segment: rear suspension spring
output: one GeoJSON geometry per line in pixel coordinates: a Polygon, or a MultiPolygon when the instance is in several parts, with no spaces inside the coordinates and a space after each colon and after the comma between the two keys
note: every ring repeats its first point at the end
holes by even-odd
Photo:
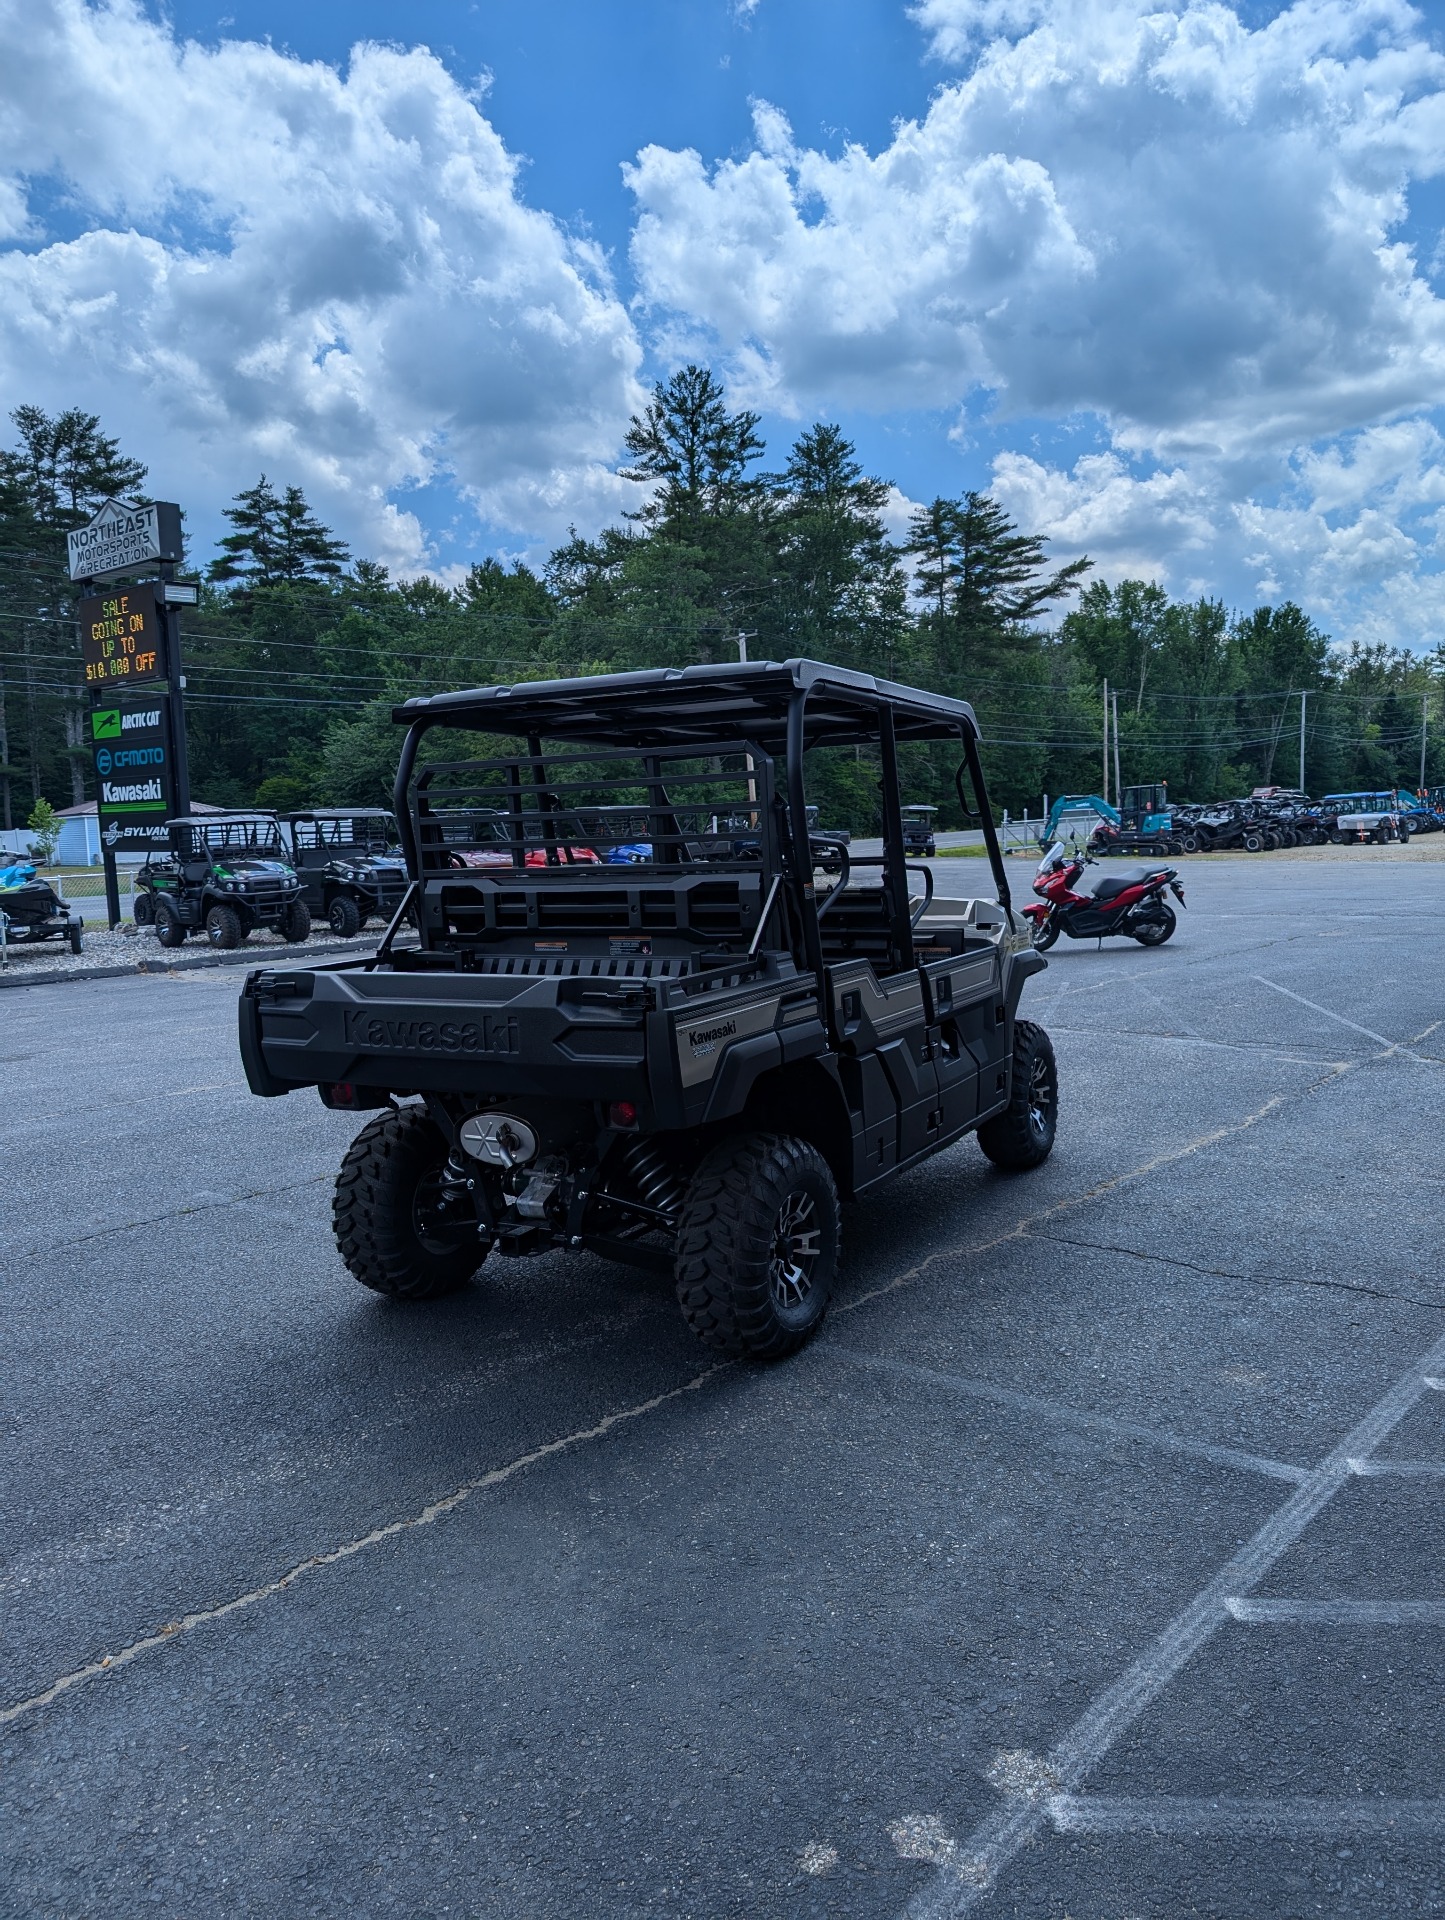
{"type": "Polygon", "coordinates": [[[654,1140],[638,1139],[629,1144],[622,1159],[629,1176],[648,1205],[674,1219],[680,1215],[684,1199],[682,1184],[667,1162],[658,1144],[654,1140]]]}

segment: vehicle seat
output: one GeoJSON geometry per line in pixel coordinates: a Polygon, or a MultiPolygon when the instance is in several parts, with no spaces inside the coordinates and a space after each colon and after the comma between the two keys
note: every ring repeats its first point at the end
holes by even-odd
{"type": "Polygon", "coordinates": [[[1102,902],[1114,897],[1127,888],[1141,883],[1160,871],[1158,867],[1138,865],[1123,872],[1097,876],[1076,883],[1072,890],[1079,894],[1102,902]]]}

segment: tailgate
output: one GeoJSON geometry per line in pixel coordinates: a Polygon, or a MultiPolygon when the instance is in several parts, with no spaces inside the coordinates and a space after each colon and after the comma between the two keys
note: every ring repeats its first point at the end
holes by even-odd
{"type": "Polygon", "coordinates": [[[337,1081],[392,1092],[428,1091],[496,1095],[517,1091],[569,1099],[640,1098],[645,1094],[645,1026],[648,999],[640,985],[519,975],[338,970],[261,971],[248,977],[240,1002],[240,1047],[252,1091],[263,1095],[337,1081]]]}

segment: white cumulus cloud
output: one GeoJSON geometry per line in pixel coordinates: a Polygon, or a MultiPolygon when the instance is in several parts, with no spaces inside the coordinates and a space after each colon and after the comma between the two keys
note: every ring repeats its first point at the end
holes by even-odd
{"type": "Polygon", "coordinates": [[[626,487],[607,469],[638,396],[639,342],[601,256],[520,198],[516,164],[470,93],[426,50],[357,45],[344,72],[241,39],[210,48],[182,41],[132,0],[0,0],[0,237],[0,390],[8,404],[86,405],[152,465],[151,485],[182,499],[229,493],[265,468],[279,481],[296,482],[360,549],[409,569],[431,557],[404,490],[445,476],[489,519],[536,536],[613,514],[626,487]],[[68,215],[65,234],[46,233],[44,210],[59,195],[68,215]]]}
{"type": "Polygon", "coordinates": [[[627,174],[638,209],[631,257],[659,339],[712,343],[742,391],[783,410],[898,407],[988,410],[998,431],[1094,419],[1109,450],[1065,467],[1032,450],[999,458],[992,484],[1020,518],[1110,565],[1223,591],[1293,591],[1347,621],[1384,602],[1386,576],[1438,561],[1443,449],[1433,413],[1445,403],[1445,306],[1407,236],[1411,189],[1445,171],[1445,62],[1423,17],[1401,0],[1299,0],[1268,19],[1210,0],[916,0],[910,10],[936,59],[961,66],[879,152],[801,148],[775,107],[757,104],[753,150],[711,165],[697,152],[645,147],[627,174]]]}
{"type": "Polygon", "coordinates": [[[1256,30],[1215,0],[1150,9],[1131,0],[1062,0],[1048,8],[927,0],[921,15],[944,53],[1002,27],[1028,30],[988,41],[967,76],[942,86],[923,119],[902,123],[883,152],[800,150],[781,136],[776,109],[759,108],[755,151],[709,168],[696,152],[646,147],[628,174],[639,208],[632,255],[643,291],[655,307],[700,319],[775,402],[948,405],[985,386],[1007,413],[1056,415],[1083,408],[1104,414],[1123,443],[1163,453],[1286,446],[1445,398],[1445,306],[1397,237],[1410,182],[1445,168],[1445,67],[1411,10],[1391,0],[1305,0],[1256,30]]]}

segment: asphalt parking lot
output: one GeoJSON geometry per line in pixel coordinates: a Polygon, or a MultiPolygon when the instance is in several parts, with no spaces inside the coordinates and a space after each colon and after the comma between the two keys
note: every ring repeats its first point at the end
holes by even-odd
{"type": "Polygon", "coordinates": [[[1043,1170],[1005,1178],[967,1141],[846,1218],[846,1284],[819,1341],[778,1369],[713,1366],[685,1331],[664,1281],[593,1259],[495,1263],[462,1298],[402,1311],[346,1277],[328,1233],[329,1182],[355,1123],[306,1096],[252,1100],[234,1054],[235,970],[25,988],[0,995],[2,1323],[0,1327],[0,1913],[8,1916],[915,1916],[974,1913],[1058,1920],[1445,1914],[1445,1288],[1441,1274],[1441,870],[1381,853],[1373,862],[1222,859],[1183,867],[1189,907],[1169,947],[1060,943],[1023,1007],[1055,1034],[1064,1094],[1058,1146],[1043,1170]]]}

